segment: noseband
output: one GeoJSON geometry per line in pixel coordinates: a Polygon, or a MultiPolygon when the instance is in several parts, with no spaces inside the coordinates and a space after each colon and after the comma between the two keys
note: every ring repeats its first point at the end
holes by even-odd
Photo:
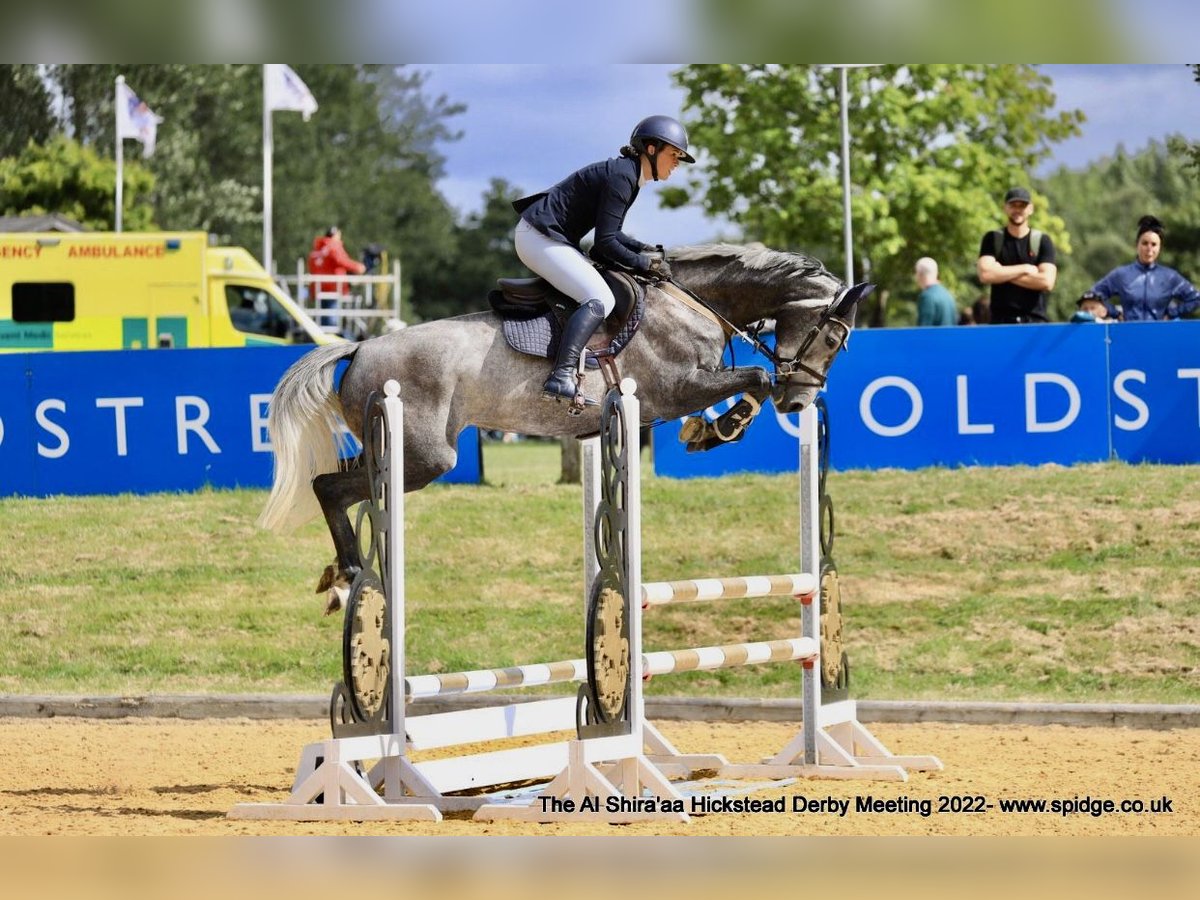
{"type": "MultiPolygon", "coordinates": [[[[771,359],[775,369],[775,379],[790,384],[797,384],[801,387],[823,388],[828,378],[828,366],[825,372],[821,372],[802,361],[817,339],[826,334],[827,329],[835,329],[841,333],[836,339],[837,343],[835,354],[846,348],[851,330],[850,324],[834,314],[833,310],[837,307],[845,293],[845,289],[823,312],[816,323],[808,330],[795,355],[789,359],[782,358],[769,348],[761,345],[757,348],[771,359]],[[811,380],[801,381],[802,376],[808,376],[811,380]]],[[[832,348],[834,334],[829,334],[826,338],[832,348]]]]}

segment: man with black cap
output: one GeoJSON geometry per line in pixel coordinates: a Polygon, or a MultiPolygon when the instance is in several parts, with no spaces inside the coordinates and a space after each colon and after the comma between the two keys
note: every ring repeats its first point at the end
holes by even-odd
{"type": "Polygon", "coordinates": [[[996,324],[1010,324],[1048,321],[1046,313],[1046,294],[1054,288],[1057,274],[1055,249],[1048,235],[1030,228],[1028,221],[1033,212],[1032,197],[1027,189],[1015,186],[1005,194],[1004,209],[1007,220],[1005,228],[985,234],[980,247],[977,270],[980,281],[991,286],[991,323],[996,324]]]}

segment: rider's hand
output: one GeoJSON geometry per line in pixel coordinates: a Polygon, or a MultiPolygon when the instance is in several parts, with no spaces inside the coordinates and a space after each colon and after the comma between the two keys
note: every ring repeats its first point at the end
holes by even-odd
{"type": "Polygon", "coordinates": [[[650,276],[658,280],[670,280],[672,276],[670,267],[666,260],[660,257],[651,257],[647,271],[650,276]]]}

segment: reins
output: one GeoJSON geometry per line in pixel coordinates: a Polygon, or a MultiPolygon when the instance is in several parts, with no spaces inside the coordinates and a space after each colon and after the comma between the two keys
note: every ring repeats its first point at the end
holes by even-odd
{"type": "Polygon", "coordinates": [[[776,378],[791,382],[800,374],[805,374],[813,379],[813,385],[819,388],[824,386],[827,376],[801,361],[805,354],[827,325],[837,325],[842,331],[840,345],[844,347],[850,334],[850,327],[832,314],[842,296],[837,298],[826,307],[818,320],[809,330],[793,358],[784,359],[758,337],[765,320],[760,320],[753,326],[743,329],[737,326],[710,306],[707,302],[690,290],[672,279],[657,281],[656,286],[675,299],[700,313],[718,324],[725,334],[728,344],[734,335],[739,336],[773,363],[776,378]]]}

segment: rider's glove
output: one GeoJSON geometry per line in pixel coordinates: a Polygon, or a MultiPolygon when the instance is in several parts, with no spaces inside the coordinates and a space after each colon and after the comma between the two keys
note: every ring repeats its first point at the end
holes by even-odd
{"type": "Polygon", "coordinates": [[[670,280],[672,276],[671,270],[669,265],[665,259],[658,257],[651,257],[647,270],[650,277],[660,280],[670,280]]]}

